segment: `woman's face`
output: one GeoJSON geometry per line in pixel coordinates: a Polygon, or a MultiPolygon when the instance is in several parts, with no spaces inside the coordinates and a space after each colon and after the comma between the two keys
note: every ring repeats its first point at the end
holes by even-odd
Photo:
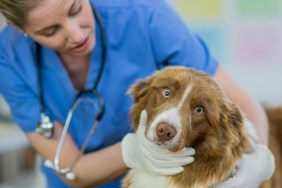
{"type": "Polygon", "coordinates": [[[95,28],[94,19],[91,7],[88,0],[43,0],[38,3],[37,7],[28,14],[27,19],[27,24],[23,29],[28,35],[39,43],[43,45],[53,49],[61,54],[78,55],[86,55],[90,53],[94,46],[96,41],[95,34],[95,28]]]}

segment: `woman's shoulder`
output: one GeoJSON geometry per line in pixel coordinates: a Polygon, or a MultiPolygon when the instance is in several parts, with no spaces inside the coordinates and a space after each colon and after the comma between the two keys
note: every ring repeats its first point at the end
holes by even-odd
{"type": "Polygon", "coordinates": [[[33,44],[32,40],[27,37],[26,37],[18,31],[9,25],[7,25],[1,30],[0,35],[0,49],[1,53],[0,54],[1,56],[5,56],[6,58],[10,58],[18,51],[22,51],[22,49],[25,49],[29,47],[32,42],[33,44]]]}
{"type": "Polygon", "coordinates": [[[12,26],[7,25],[0,33],[0,75],[1,89],[1,91],[10,92],[10,90],[5,90],[6,87],[12,87],[12,85],[23,84],[29,84],[32,88],[36,88],[35,83],[34,85],[36,76],[34,58],[34,41],[30,37],[26,37],[18,31],[11,27],[12,26]],[[10,81],[6,83],[1,82],[6,79],[10,81]]]}
{"type": "Polygon", "coordinates": [[[166,0],[106,0],[108,1],[102,0],[90,0],[90,2],[98,8],[109,8],[113,9],[113,8],[117,9],[132,8],[142,7],[153,8],[159,3],[166,0]]]}
{"type": "Polygon", "coordinates": [[[15,29],[10,26],[11,25],[7,25],[1,30],[0,35],[0,45],[3,46],[12,45],[15,41],[19,41],[17,40],[19,39],[21,34],[15,29]]]}

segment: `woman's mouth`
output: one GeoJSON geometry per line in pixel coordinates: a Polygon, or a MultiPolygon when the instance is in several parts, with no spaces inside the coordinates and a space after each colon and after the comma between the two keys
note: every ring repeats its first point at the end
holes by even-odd
{"type": "Polygon", "coordinates": [[[86,39],[80,44],[73,48],[74,51],[77,52],[82,52],[83,51],[88,47],[89,43],[89,34],[86,39]]]}

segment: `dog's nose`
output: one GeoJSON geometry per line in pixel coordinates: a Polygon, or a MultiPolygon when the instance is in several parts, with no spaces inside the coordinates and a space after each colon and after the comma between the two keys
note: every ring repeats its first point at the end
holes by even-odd
{"type": "Polygon", "coordinates": [[[159,137],[160,141],[166,141],[170,140],[176,136],[176,129],[171,125],[170,125],[167,123],[161,122],[163,123],[159,123],[156,128],[156,132],[158,137],[159,137]]]}

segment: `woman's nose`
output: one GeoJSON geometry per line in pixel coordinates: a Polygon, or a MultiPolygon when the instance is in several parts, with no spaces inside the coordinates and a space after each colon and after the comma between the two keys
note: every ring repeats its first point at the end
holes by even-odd
{"type": "Polygon", "coordinates": [[[70,21],[67,25],[67,28],[66,26],[68,40],[72,42],[73,43],[80,43],[84,41],[85,39],[84,32],[82,28],[80,27],[79,23],[74,20],[70,21]]]}

